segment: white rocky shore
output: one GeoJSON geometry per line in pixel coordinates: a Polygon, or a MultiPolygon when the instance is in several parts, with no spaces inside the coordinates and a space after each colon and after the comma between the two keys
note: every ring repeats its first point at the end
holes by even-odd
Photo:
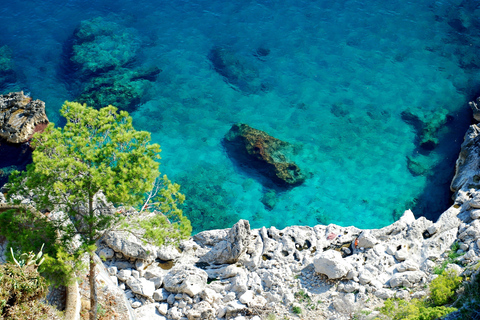
{"type": "Polygon", "coordinates": [[[382,229],[364,230],[353,227],[341,227],[336,225],[294,226],[279,230],[275,228],[250,229],[249,221],[241,220],[230,229],[204,231],[181,243],[179,250],[171,247],[157,248],[146,245],[132,235],[112,231],[99,246],[98,254],[104,261],[103,288],[123,291],[131,308],[130,319],[265,319],[271,312],[279,319],[297,317],[292,313],[293,307],[302,311],[301,319],[350,319],[356,314],[362,314],[364,318],[372,319],[379,313],[375,310],[386,298],[394,297],[408,299],[427,295],[428,283],[436,277],[432,269],[446,259],[446,253],[456,241],[460,255],[456,264],[447,265],[460,273],[472,272],[470,266],[478,262],[480,251],[480,126],[472,125],[467,132],[456,167],[456,173],[451,185],[455,203],[434,222],[422,217],[416,219],[411,211],[406,211],[400,220],[382,229]]]}
{"type": "MultiPolygon", "coordinates": [[[[370,320],[378,314],[375,308],[382,305],[384,300],[391,297],[408,299],[427,295],[428,282],[436,277],[432,269],[446,259],[446,255],[455,241],[461,254],[456,264],[448,265],[459,273],[469,274],[472,265],[479,261],[480,251],[480,127],[472,124],[466,134],[456,167],[456,173],[451,185],[454,203],[435,223],[423,217],[416,219],[411,211],[406,211],[400,220],[382,229],[364,230],[353,227],[341,227],[336,225],[294,226],[279,230],[275,228],[250,229],[249,221],[241,220],[230,229],[204,231],[181,243],[179,249],[171,247],[154,248],[126,232],[111,232],[101,241],[97,252],[103,263],[99,259],[97,281],[101,291],[123,296],[117,310],[122,310],[120,319],[158,320],[167,319],[266,319],[269,314],[274,314],[277,319],[288,319],[296,317],[292,310],[301,311],[301,319],[351,319],[355,314],[370,320]]],[[[480,110],[476,103],[472,103],[476,120],[480,120],[480,110]]],[[[6,202],[0,192],[0,203],[6,202]]]]}

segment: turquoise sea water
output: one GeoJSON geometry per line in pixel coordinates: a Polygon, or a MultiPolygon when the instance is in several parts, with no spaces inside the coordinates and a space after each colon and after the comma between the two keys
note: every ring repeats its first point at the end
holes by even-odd
{"type": "Polygon", "coordinates": [[[311,1],[289,0],[284,1],[248,0],[141,1],[121,0],[109,1],[51,0],[39,2],[22,0],[3,3],[0,9],[0,46],[9,46],[17,81],[0,86],[2,93],[20,89],[46,102],[48,116],[53,122],[61,123],[58,112],[64,100],[75,100],[79,95],[78,86],[86,80],[71,70],[72,37],[82,21],[103,17],[96,24],[115,23],[115,36],[110,36],[110,43],[91,51],[95,61],[114,51],[117,58],[134,51],[124,69],[157,67],[163,70],[153,81],[132,114],[136,128],[151,131],[153,141],[162,145],[162,172],[181,185],[187,196],[186,210],[196,230],[229,227],[240,218],[249,219],[253,227],[328,224],[353,225],[363,228],[381,227],[394,221],[405,209],[412,208],[415,214],[435,219],[449,204],[449,185],[462,139],[471,117],[467,104],[480,91],[479,60],[476,54],[480,45],[480,10],[476,1],[381,1],[311,1]],[[274,188],[250,171],[237,166],[226,154],[222,140],[232,125],[239,121],[295,145],[295,162],[308,174],[305,183],[289,190],[274,188]],[[252,73],[257,90],[226,78],[214,69],[210,51],[217,47],[226,48],[245,70],[252,73]],[[440,143],[433,150],[419,146],[419,131],[405,113],[417,115],[427,126],[432,125],[431,133],[440,143]],[[421,163],[420,169],[412,167],[412,161],[421,163]]]}

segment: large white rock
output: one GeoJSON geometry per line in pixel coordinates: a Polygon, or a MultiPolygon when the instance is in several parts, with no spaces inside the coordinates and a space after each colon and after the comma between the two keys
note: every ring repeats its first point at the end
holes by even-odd
{"type": "Polygon", "coordinates": [[[134,312],[137,320],[166,320],[166,318],[158,313],[157,308],[158,303],[154,303],[150,304],[144,305],[136,309],[135,310],[134,312]]]}
{"type": "Polygon", "coordinates": [[[378,242],[376,238],[372,235],[370,230],[366,230],[362,232],[358,238],[358,247],[369,248],[370,248],[374,247],[377,242],[378,242]]]}
{"type": "Polygon", "coordinates": [[[147,247],[142,241],[128,232],[118,231],[110,231],[105,237],[105,243],[112,249],[116,252],[120,252],[125,256],[131,258],[137,259],[148,260],[156,257],[156,252],[154,257],[152,254],[152,249],[147,247]]]}
{"type": "Polygon", "coordinates": [[[398,287],[402,286],[407,287],[411,287],[415,284],[420,282],[422,279],[426,277],[425,273],[421,271],[405,271],[407,272],[398,273],[394,274],[392,278],[390,280],[390,285],[393,289],[393,287],[398,287]]]}
{"type": "Polygon", "coordinates": [[[186,312],[186,315],[189,320],[211,320],[215,319],[215,311],[209,303],[205,301],[201,301],[200,303],[194,305],[193,308],[186,312]]]}
{"type": "Polygon", "coordinates": [[[206,285],[208,277],[205,271],[195,267],[191,265],[179,265],[171,269],[167,274],[164,279],[164,288],[170,292],[179,293],[185,293],[192,297],[202,292],[206,285]]]}
{"type": "Polygon", "coordinates": [[[155,284],[151,281],[148,280],[144,278],[136,279],[132,277],[128,279],[126,283],[130,288],[133,292],[147,297],[152,298],[153,295],[155,291],[155,284]]]}
{"type": "Polygon", "coordinates": [[[217,264],[231,264],[237,262],[241,255],[245,253],[251,240],[250,223],[246,220],[240,220],[230,229],[225,237],[221,238],[214,234],[220,230],[205,231],[198,234],[193,237],[197,243],[203,246],[213,246],[200,260],[203,262],[207,262],[217,264]],[[212,241],[212,238],[217,238],[217,241],[212,241]]]}
{"type": "Polygon", "coordinates": [[[314,261],[314,265],[316,273],[324,274],[330,279],[336,279],[340,278],[345,277],[348,273],[353,268],[350,263],[349,263],[343,259],[340,252],[333,250],[327,250],[327,251],[319,253],[315,256],[314,261]]]}

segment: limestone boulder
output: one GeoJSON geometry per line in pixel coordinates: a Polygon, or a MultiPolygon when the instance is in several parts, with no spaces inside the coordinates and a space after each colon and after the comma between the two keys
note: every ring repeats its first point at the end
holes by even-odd
{"type": "Polygon", "coordinates": [[[126,284],[130,287],[130,288],[133,292],[146,297],[152,298],[155,291],[155,286],[154,282],[144,279],[146,278],[140,278],[138,279],[131,277],[127,280],[126,284]]]}
{"type": "Polygon", "coordinates": [[[333,250],[327,250],[316,255],[314,259],[314,265],[316,273],[324,274],[330,279],[338,279],[346,276],[349,271],[353,269],[352,265],[342,258],[342,256],[340,252],[333,250]]]}
{"type": "Polygon", "coordinates": [[[374,237],[370,231],[371,230],[366,230],[362,232],[358,238],[358,242],[357,247],[370,248],[374,247],[377,242],[378,242],[376,238],[374,237]]]}
{"type": "Polygon", "coordinates": [[[107,245],[116,252],[122,253],[125,257],[137,259],[147,260],[155,258],[155,255],[152,256],[153,249],[147,246],[139,239],[131,234],[132,233],[117,231],[111,231],[105,236],[104,240],[107,245]]]}
{"type": "Polygon", "coordinates": [[[190,265],[180,265],[174,267],[168,272],[163,281],[165,289],[171,292],[176,293],[185,293],[192,297],[202,292],[206,286],[208,277],[205,271],[190,265]]]}
{"type": "Polygon", "coordinates": [[[291,147],[288,143],[273,137],[263,131],[255,129],[245,124],[234,124],[225,137],[225,145],[230,157],[239,163],[240,166],[248,166],[271,179],[275,183],[285,186],[292,186],[302,184],[306,177],[297,164],[290,159],[288,154],[292,152],[291,147]]]}
{"type": "Polygon", "coordinates": [[[405,271],[407,272],[398,273],[394,274],[392,278],[390,280],[390,285],[392,288],[397,287],[412,287],[413,285],[418,283],[422,281],[426,276],[425,272],[419,271],[405,271]]]}
{"type": "Polygon", "coordinates": [[[135,312],[135,318],[138,320],[166,320],[167,318],[161,315],[157,310],[158,303],[150,303],[152,304],[147,304],[135,309],[134,314],[135,312]]]}
{"type": "Polygon", "coordinates": [[[470,188],[475,186],[480,188],[480,126],[474,124],[469,127],[466,134],[465,133],[464,141],[461,146],[461,150],[458,158],[456,162],[455,174],[450,187],[453,192],[457,193],[463,187],[470,188]]]}
{"type": "Polygon", "coordinates": [[[16,144],[25,142],[31,139],[34,133],[41,132],[45,129],[49,122],[45,112],[45,102],[38,100],[33,100],[31,97],[24,95],[23,91],[21,92],[15,92],[3,95],[0,95],[0,137],[6,140],[7,142],[16,144]]]}
{"type": "Polygon", "coordinates": [[[215,311],[209,303],[205,301],[201,301],[200,303],[194,305],[192,309],[188,310],[186,313],[188,320],[212,320],[216,318],[215,315],[215,311]]]}
{"type": "Polygon", "coordinates": [[[212,231],[208,231],[202,232],[194,236],[194,240],[201,245],[206,246],[213,245],[209,251],[199,259],[203,262],[207,262],[213,264],[231,264],[237,262],[240,257],[245,253],[249,245],[251,237],[250,223],[246,220],[240,220],[231,228],[223,239],[219,237],[214,237],[219,240],[215,242],[208,241],[212,236],[212,231]]]}

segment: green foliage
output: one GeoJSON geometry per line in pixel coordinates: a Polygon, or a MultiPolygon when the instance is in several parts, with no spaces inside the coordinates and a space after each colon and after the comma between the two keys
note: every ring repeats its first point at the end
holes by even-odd
{"type": "Polygon", "coordinates": [[[292,309],[292,311],[293,313],[298,315],[302,313],[301,307],[297,306],[293,306],[292,309]]]}
{"type": "Polygon", "coordinates": [[[12,263],[0,264],[0,319],[37,319],[41,317],[42,313],[42,307],[39,300],[44,297],[48,288],[46,282],[43,278],[33,266],[25,266],[24,268],[12,263]],[[25,317],[26,314],[36,316],[25,317]]]}
{"type": "Polygon", "coordinates": [[[444,272],[431,282],[430,286],[431,296],[433,303],[437,306],[443,305],[452,301],[455,294],[455,291],[459,286],[462,280],[462,278],[458,276],[454,270],[444,271],[444,272]]]}
{"type": "MultiPolygon", "coordinates": [[[[90,271],[93,272],[94,263],[92,254],[97,240],[114,227],[119,225],[123,216],[109,205],[129,207],[140,206],[158,176],[160,145],[150,143],[150,133],[133,129],[131,117],[124,111],[117,112],[117,108],[110,106],[97,110],[75,102],[65,102],[60,113],[68,120],[64,128],[55,128],[53,124],[49,124],[43,133],[35,135],[32,140],[33,152],[33,164],[29,165],[26,172],[15,172],[10,177],[8,198],[15,201],[17,195],[32,197],[37,209],[62,209],[63,215],[59,213],[55,221],[40,221],[40,225],[47,228],[49,237],[55,250],[49,251],[44,264],[51,274],[72,272],[76,266],[72,261],[79,261],[78,257],[85,252],[90,253],[90,271]],[[72,251],[70,244],[75,236],[79,236],[80,246],[72,251]],[[62,235],[59,240],[57,234],[62,235]]],[[[151,228],[147,230],[147,236],[157,239],[163,239],[168,231],[168,237],[186,237],[189,225],[176,205],[177,201],[183,201],[184,197],[179,192],[179,186],[171,184],[165,176],[166,189],[158,190],[158,208],[170,211],[162,212],[163,216],[172,219],[167,229],[162,229],[166,224],[166,220],[160,215],[151,221],[151,228]],[[164,230],[162,236],[155,236],[153,228],[164,230]]],[[[18,216],[36,232],[40,232],[39,226],[18,216]]],[[[31,238],[26,233],[21,240],[22,244],[28,241],[39,242],[35,237],[31,238]]],[[[90,287],[92,296],[96,289],[90,287]]],[[[42,238],[42,234],[33,234],[42,238]]]]}
{"type": "Polygon", "coordinates": [[[433,320],[452,312],[458,309],[442,306],[438,306],[434,307],[430,306],[427,302],[421,300],[415,299],[408,301],[403,300],[399,299],[389,299],[385,301],[383,308],[382,306],[379,311],[388,318],[394,320],[399,320],[403,319],[410,320],[433,320]]]}
{"type": "Polygon", "coordinates": [[[32,144],[35,149],[33,153],[33,164],[28,167],[26,172],[12,174],[9,195],[21,194],[28,195],[31,191],[35,196],[34,200],[38,208],[50,208],[54,205],[61,206],[66,213],[74,228],[64,228],[67,234],[76,233],[80,235],[83,244],[87,247],[94,244],[108,228],[112,227],[120,218],[118,214],[105,210],[106,204],[95,197],[101,190],[107,200],[117,205],[133,206],[141,204],[146,191],[151,189],[152,184],[158,175],[158,163],[160,148],[158,144],[149,144],[151,134],[133,129],[131,118],[126,112],[117,113],[117,109],[111,106],[97,110],[78,103],[66,102],[60,111],[68,121],[64,128],[56,128],[50,123],[43,133],[34,137],[32,144]]]}
{"type": "Polygon", "coordinates": [[[451,246],[450,251],[448,251],[447,258],[445,261],[443,261],[441,265],[437,266],[434,267],[433,272],[434,274],[441,275],[445,270],[447,265],[451,263],[456,263],[456,259],[461,256],[465,254],[466,253],[458,253],[457,250],[458,252],[460,246],[458,242],[456,240],[451,246]]]}
{"type": "Polygon", "coordinates": [[[44,261],[39,267],[39,272],[47,279],[49,283],[56,286],[69,284],[73,279],[73,270],[77,270],[82,268],[81,260],[78,257],[79,253],[73,255],[67,254],[63,246],[69,243],[68,239],[62,239],[56,231],[60,229],[57,225],[55,221],[51,221],[41,214],[25,207],[19,207],[16,209],[11,209],[0,213],[0,234],[5,236],[10,246],[18,253],[22,251],[33,252],[38,252],[43,246],[44,261]]]}
{"type": "MultiPolygon", "coordinates": [[[[462,319],[478,319],[480,314],[480,274],[478,270],[472,275],[471,279],[463,284],[463,289],[458,299],[455,301],[454,306],[461,308],[462,319]]],[[[477,265],[473,267],[474,270],[479,267],[477,262],[477,265]]]]}
{"type": "Polygon", "coordinates": [[[460,285],[462,278],[457,276],[454,270],[445,271],[430,283],[430,297],[423,300],[415,299],[408,301],[397,299],[389,299],[385,301],[384,306],[380,308],[380,312],[384,315],[393,320],[407,319],[408,320],[430,320],[437,319],[447,314],[457,310],[456,308],[443,306],[452,301],[455,295],[455,291],[460,285]]]}
{"type": "Polygon", "coordinates": [[[269,313],[266,319],[267,320],[276,320],[276,315],[272,313],[269,313]]]}

